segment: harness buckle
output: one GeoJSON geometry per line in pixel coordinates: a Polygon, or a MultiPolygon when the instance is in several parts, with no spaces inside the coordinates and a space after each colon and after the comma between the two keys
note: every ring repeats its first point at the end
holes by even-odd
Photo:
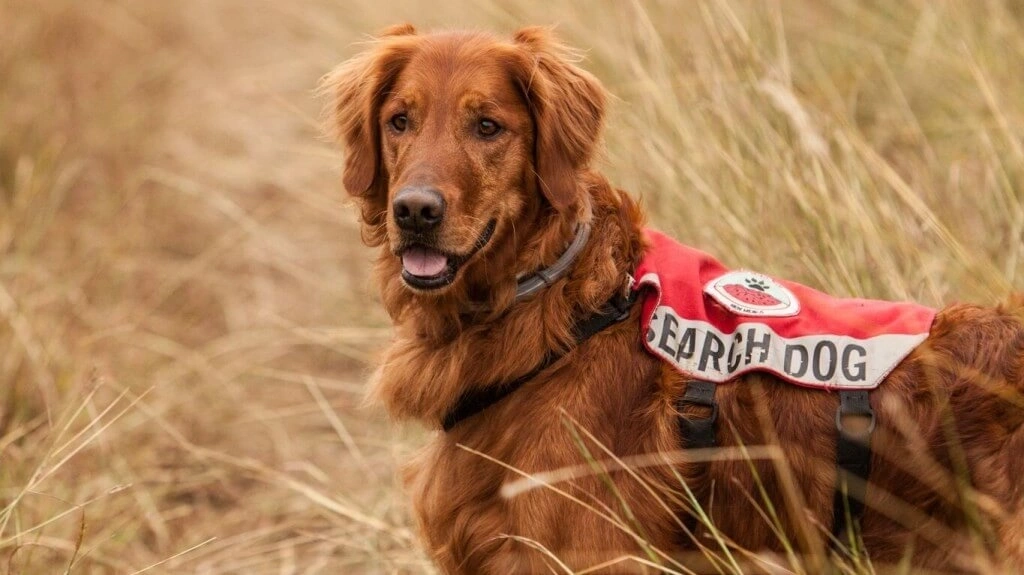
{"type": "Polygon", "coordinates": [[[628,318],[631,313],[633,304],[636,302],[637,292],[630,292],[626,295],[617,295],[610,301],[615,310],[619,312],[615,319],[615,322],[623,321],[628,318]]]}
{"type": "Polygon", "coordinates": [[[868,391],[844,391],[840,393],[840,403],[836,413],[836,428],[839,434],[855,441],[866,443],[870,437],[876,426],[876,415],[870,404],[868,391]],[[849,426],[847,420],[864,418],[868,418],[867,426],[849,426]]]}

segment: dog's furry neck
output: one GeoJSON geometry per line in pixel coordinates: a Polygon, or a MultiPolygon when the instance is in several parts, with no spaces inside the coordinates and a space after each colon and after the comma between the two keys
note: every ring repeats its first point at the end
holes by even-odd
{"type": "Polygon", "coordinates": [[[532,230],[519,246],[510,241],[494,248],[487,261],[478,263],[472,276],[442,296],[428,301],[415,296],[400,284],[387,259],[395,256],[383,253],[378,268],[381,282],[385,305],[395,320],[396,336],[376,377],[373,395],[384,403],[394,417],[420,419],[435,426],[464,392],[513,380],[534,368],[549,351],[566,349],[572,340],[572,326],[579,317],[596,311],[618,291],[623,289],[642,252],[642,215],[635,201],[623,192],[613,189],[601,175],[590,173],[581,179],[581,192],[587,194],[592,207],[591,238],[568,274],[526,301],[515,301],[516,272],[542,268],[557,259],[574,233],[575,223],[553,213],[537,217],[532,230]],[[475,293],[484,299],[485,311],[466,312],[466,303],[475,293]],[[493,285],[473,285],[491,278],[493,285]]]}

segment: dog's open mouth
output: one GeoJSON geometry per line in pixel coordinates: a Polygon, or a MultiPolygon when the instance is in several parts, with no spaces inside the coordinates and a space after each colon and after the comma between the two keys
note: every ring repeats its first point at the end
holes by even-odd
{"type": "Polygon", "coordinates": [[[459,269],[489,242],[496,228],[497,220],[491,220],[480,235],[470,251],[464,254],[454,254],[446,253],[424,245],[415,243],[411,244],[400,252],[400,256],[402,263],[402,278],[411,287],[422,290],[434,290],[448,285],[453,282],[459,269]]]}

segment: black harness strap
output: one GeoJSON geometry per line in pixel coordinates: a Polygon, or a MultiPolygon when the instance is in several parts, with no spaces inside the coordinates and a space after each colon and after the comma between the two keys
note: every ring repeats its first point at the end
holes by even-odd
{"type": "Polygon", "coordinates": [[[505,398],[536,377],[570,352],[601,331],[627,318],[637,298],[636,292],[630,292],[628,296],[617,294],[596,313],[584,318],[575,324],[573,329],[575,337],[576,346],[565,353],[549,353],[538,366],[526,374],[510,382],[491,386],[463,394],[441,422],[445,432],[449,431],[462,421],[477,414],[505,398]]]}
{"type": "MultiPolygon", "coordinates": [[[[875,415],[870,405],[868,390],[847,391],[839,392],[840,404],[836,414],[837,438],[837,481],[834,494],[832,532],[837,541],[842,541],[841,536],[859,534],[860,522],[864,512],[867,479],[870,473],[871,448],[870,443],[872,433],[875,427],[875,415]],[[862,419],[861,425],[850,425],[853,419],[862,419]]],[[[692,417],[680,415],[678,423],[683,446],[688,449],[707,448],[716,446],[715,427],[718,416],[718,405],[714,398],[717,385],[710,381],[694,380],[688,383],[684,394],[678,401],[677,406],[681,414],[684,406],[695,405],[712,409],[708,417],[692,417]]]]}
{"type": "Polygon", "coordinates": [[[840,391],[840,404],[836,413],[837,441],[837,481],[835,489],[833,506],[834,512],[832,532],[838,541],[842,541],[841,537],[844,533],[848,536],[855,536],[859,534],[861,521],[865,507],[867,479],[870,473],[871,453],[871,436],[876,424],[875,414],[871,407],[869,394],[867,390],[845,391],[840,391]],[[861,420],[857,426],[848,425],[855,419],[861,420]]]}
{"type": "Polygon", "coordinates": [[[681,414],[685,405],[695,405],[710,408],[711,412],[708,417],[692,418],[680,415],[678,424],[684,447],[690,449],[714,447],[716,445],[715,426],[718,416],[718,405],[714,398],[717,386],[714,382],[699,380],[693,380],[688,383],[685,393],[677,402],[677,408],[681,414]]]}

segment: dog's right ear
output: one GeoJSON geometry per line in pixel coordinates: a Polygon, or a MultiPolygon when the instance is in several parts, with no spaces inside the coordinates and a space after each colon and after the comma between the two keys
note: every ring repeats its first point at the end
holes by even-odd
{"type": "Polygon", "coordinates": [[[366,50],[340,65],[321,80],[319,92],[329,97],[330,109],[328,113],[329,131],[346,147],[346,158],[343,176],[343,184],[348,193],[359,198],[369,198],[379,191],[386,195],[386,176],[383,172],[380,155],[380,129],[378,125],[378,116],[387,92],[411,57],[416,46],[416,30],[411,24],[400,24],[386,29],[369,43],[366,50]]]}

